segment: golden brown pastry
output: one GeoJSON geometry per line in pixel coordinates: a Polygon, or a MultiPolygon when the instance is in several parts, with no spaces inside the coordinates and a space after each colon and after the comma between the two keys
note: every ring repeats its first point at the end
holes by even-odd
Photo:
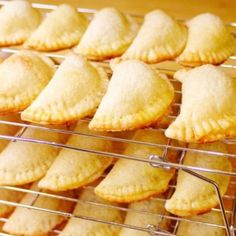
{"type": "Polygon", "coordinates": [[[187,142],[207,142],[216,141],[236,134],[236,81],[228,76],[226,73],[216,66],[208,65],[204,65],[188,71],[185,70],[181,70],[176,73],[174,77],[182,82],[182,99],[181,110],[175,121],[169,126],[165,133],[167,137],[187,142]]]}
{"type": "Polygon", "coordinates": [[[32,34],[28,40],[27,40],[25,46],[38,50],[46,51],[57,50],[71,47],[79,42],[79,41],[87,27],[88,23],[88,19],[81,13],[77,12],[77,10],[71,6],[67,4],[63,4],[58,6],[55,10],[48,14],[46,18],[36,30],[32,34]]]}
{"type": "MultiPolygon", "coordinates": [[[[3,231],[16,235],[26,235],[30,236],[35,235],[39,236],[44,235],[48,235],[48,233],[54,229],[54,228],[65,220],[65,218],[59,215],[55,214],[51,214],[47,212],[38,210],[29,209],[21,207],[17,207],[3,227],[3,231]]],[[[46,209],[55,211],[70,212],[72,209],[72,202],[49,197],[39,196],[35,194],[26,194],[24,198],[21,200],[20,204],[36,207],[42,209],[46,209]]],[[[71,197],[71,193],[59,193],[67,197],[71,197]]],[[[35,183],[31,189],[32,190],[39,191],[35,183]]]]}
{"type": "Polygon", "coordinates": [[[219,64],[225,61],[230,56],[235,52],[236,48],[236,41],[234,37],[226,27],[220,18],[212,14],[208,13],[204,13],[196,16],[187,23],[188,29],[189,31],[187,43],[185,48],[181,55],[177,59],[178,62],[184,65],[191,66],[195,66],[203,64],[219,64]]]}
{"type": "MultiPolygon", "coordinates": [[[[21,192],[17,192],[17,193],[13,191],[4,189],[0,189],[0,200],[3,200],[13,202],[17,202],[23,197],[23,193],[21,192]]],[[[4,124],[0,124],[0,134],[3,135],[14,135],[19,129],[19,127],[17,126],[10,125],[4,124]]],[[[11,206],[4,204],[0,204],[0,217],[8,214],[15,208],[11,206]]],[[[19,117],[17,115],[14,115],[10,116],[2,116],[1,115],[0,120],[6,121],[10,121],[15,122],[19,121],[19,117]]],[[[9,142],[8,140],[1,139],[0,142],[0,152],[4,149],[9,142]]]]}
{"type": "Polygon", "coordinates": [[[132,44],[122,56],[121,59],[138,59],[144,61],[148,63],[155,63],[166,60],[173,59],[180,54],[183,50],[186,43],[187,37],[187,31],[186,27],[169,16],[164,12],[160,10],[154,10],[146,15],[144,22],[132,44]]]}
{"type": "MultiPolygon", "coordinates": [[[[11,136],[15,134],[20,128],[19,126],[8,125],[6,124],[0,123],[0,134],[3,135],[11,135],[11,136]]],[[[15,114],[14,115],[2,116],[0,116],[0,120],[4,121],[17,122],[20,120],[19,116],[15,114]]],[[[8,143],[10,141],[2,139],[0,141],[0,153],[3,150],[8,143]]],[[[1,57],[0,59],[0,63],[2,63],[3,59],[1,57]]]]}
{"type": "Polygon", "coordinates": [[[16,112],[24,110],[28,106],[29,106],[36,97],[47,84],[51,78],[54,72],[54,65],[52,61],[46,57],[42,55],[35,53],[27,51],[21,51],[6,59],[3,63],[0,64],[0,114],[4,114],[16,112]]]}
{"type": "Polygon", "coordinates": [[[225,229],[215,226],[213,226],[207,225],[207,223],[220,225],[224,227],[222,216],[220,212],[212,211],[209,213],[197,216],[193,216],[186,219],[193,221],[191,222],[190,222],[182,220],[179,224],[177,232],[177,236],[200,236],[198,235],[205,236],[226,236],[225,229]],[[202,223],[196,223],[198,222],[204,222],[202,223]]]}
{"type": "MultiPolygon", "coordinates": [[[[55,147],[47,145],[41,145],[36,143],[22,142],[18,141],[16,142],[12,142],[1,152],[0,157],[0,185],[20,185],[32,182],[37,180],[44,176],[52,163],[56,157],[58,153],[59,149],[55,147]]],[[[54,132],[48,132],[41,130],[28,128],[21,137],[26,138],[41,140],[60,143],[64,141],[65,136],[54,132]]]]}
{"type": "Polygon", "coordinates": [[[41,15],[37,9],[32,8],[30,3],[27,1],[8,1],[0,10],[0,46],[5,46],[12,45],[21,44],[28,38],[32,31],[36,29],[36,27],[40,24],[41,20],[41,15]]]}
{"type": "MultiPolygon", "coordinates": [[[[7,135],[12,136],[16,134],[16,132],[21,128],[18,126],[9,125],[1,123],[0,123],[0,135],[7,135]]],[[[8,116],[0,116],[0,120],[3,121],[15,122],[19,122],[20,120],[19,116],[17,115],[10,115],[8,116]]],[[[0,139],[0,152],[6,147],[9,142],[8,140],[0,139]]]]}
{"type": "MultiPolygon", "coordinates": [[[[87,188],[89,189],[84,190],[81,195],[79,199],[82,202],[78,202],[73,213],[76,216],[82,216],[89,217],[109,222],[122,223],[123,218],[119,210],[109,207],[96,205],[86,202],[92,202],[96,203],[105,204],[109,206],[113,205],[95,196],[92,188],[87,188]]],[[[60,236],[91,236],[118,236],[119,234],[120,228],[115,226],[97,222],[75,218],[71,218],[65,227],[59,235],[60,236]]]]}
{"type": "Polygon", "coordinates": [[[50,82],[35,100],[21,115],[22,119],[25,120],[37,123],[46,124],[64,124],[87,116],[94,113],[102,98],[106,91],[108,84],[108,77],[104,69],[93,65],[84,58],[75,54],[71,54],[62,63],[50,82]]]}
{"type": "MultiPolygon", "coordinates": [[[[165,232],[169,230],[169,224],[170,222],[165,218],[163,218],[159,215],[166,215],[168,214],[165,209],[164,206],[164,201],[163,201],[155,199],[151,200],[146,200],[138,202],[131,203],[129,206],[129,210],[127,213],[124,224],[134,226],[141,227],[145,229],[149,225],[159,226],[158,227],[161,233],[162,230],[166,231],[165,232]]],[[[148,236],[151,234],[144,232],[126,228],[122,228],[121,232],[120,232],[119,236],[148,236]]]]}
{"type": "MultiPolygon", "coordinates": [[[[99,196],[107,200],[117,202],[129,202],[141,200],[145,199],[155,194],[158,194],[166,191],[168,187],[169,182],[172,178],[175,172],[175,169],[167,170],[160,168],[154,168],[148,163],[140,161],[136,161],[124,159],[119,159],[115,164],[112,169],[105,178],[95,189],[95,193],[99,196]]],[[[164,150],[161,148],[153,146],[149,146],[138,144],[131,144],[130,142],[127,146],[123,154],[125,155],[142,159],[147,159],[150,155],[154,154],[162,156],[164,150]]],[[[161,131],[154,130],[138,130],[133,138],[135,140],[152,143],[159,143],[166,144],[167,140],[161,131]]],[[[177,153],[172,153],[168,157],[172,159],[177,153]]]]}
{"type": "Polygon", "coordinates": [[[138,30],[138,24],[130,16],[126,15],[114,8],[104,8],[95,14],[95,16],[82,38],[79,44],[74,50],[79,53],[88,57],[89,59],[100,60],[117,56],[121,55],[128,47],[132,41],[136,34],[138,30]]]}
{"type": "MultiPolygon", "coordinates": [[[[112,158],[75,150],[66,149],[62,149],[45,176],[39,183],[40,188],[48,189],[54,191],[62,191],[77,188],[92,182],[101,176],[104,171],[112,162],[112,158]]],[[[111,151],[111,142],[107,140],[88,137],[83,136],[79,135],[72,135],[66,144],[66,145],[78,148],[86,149],[90,150],[107,152],[111,151]]],[[[92,135],[97,133],[93,131],[89,131],[87,127],[87,123],[83,122],[79,122],[76,126],[75,131],[92,135]]],[[[106,136],[107,134],[104,132],[98,134],[101,135],[106,136]]]]}
{"type": "Polygon", "coordinates": [[[173,101],[174,95],[174,90],[172,85],[166,77],[166,76],[159,73],[143,62],[135,60],[131,60],[127,61],[124,61],[116,65],[115,69],[108,87],[108,89],[98,109],[88,127],[95,130],[114,131],[134,130],[138,128],[147,126],[156,121],[164,114],[173,101]]]}
{"type": "MultiPolygon", "coordinates": [[[[167,201],[165,206],[167,210],[173,214],[180,216],[189,216],[210,211],[214,207],[218,206],[218,198],[216,194],[215,190],[213,186],[207,182],[196,177],[182,170],[179,170],[177,180],[176,189],[174,193],[171,198],[167,201]]],[[[232,172],[232,166],[229,160],[225,157],[217,156],[195,152],[187,151],[183,164],[189,166],[202,167],[202,168],[225,171],[232,172]]],[[[230,176],[224,175],[220,175],[207,172],[196,172],[216,182],[218,185],[222,196],[226,193],[230,180],[230,176]]],[[[226,147],[223,143],[219,142],[203,144],[191,144],[190,148],[212,151],[217,151],[227,153],[226,147]]]]}

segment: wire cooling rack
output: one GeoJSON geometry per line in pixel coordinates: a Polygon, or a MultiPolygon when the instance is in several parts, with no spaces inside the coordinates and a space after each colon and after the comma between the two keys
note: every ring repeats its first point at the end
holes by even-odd
{"type": "MultiPolygon", "coordinates": [[[[43,196],[75,203],[80,202],[85,203],[103,208],[114,208],[126,213],[130,212],[142,213],[144,218],[147,215],[159,216],[161,220],[169,220],[171,223],[169,231],[164,230],[157,225],[149,225],[142,227],[107,221],[91,217],[74,215],[69,212],[55,211],[33,206],[35,205],[26,205],[15,202],[0,200],[0,204],[5,204],[11,206],[32,209],[62,216],[68,219],[72,217],[116,226],[128,228],[145,232],[151,235],[176,235],[180,221],[190,222],[195,224],[204,225],[214,228],[220,228],[225,229],[226,235],[231,236],[235,235],[236,225],[235,226],[236,198],[236,153],[228,153],[217,151],[208,151],[200,149],[191,148],[186,145],[179,144],[168,138],[167,145],[161,144],[151,143],[111,136],[106,136],[90,134],[66,129],[50,128],[44,126],[31,124],[23,122],[15,122],[0,120],[0,124],[22,127],[22,130],[15,136],[4,135],[0,133],[0,138],[14,142],[23,142],[36,143],[39,145],[48,145],[56,147],[80,151],[118,159],[121,158],[136,161],[141,161],[151,165],[155,168],[162,168],[171,169],[169,168],[181,169],[205,181],[214,186],[219,202],[219,207],[211,209],[212,211],[219,212],[222,216],[223,224],[216,224],[189,218],[182,218],[169,214],[160,214],[142,210],[129,209],[126,205],[120,206],[113,206],[101,203],[78,200],[78,198],[67,197],[45,192],[26,189],[21,187],[5,186],[0,186],[0,190],[3,189],[11,191],[14,193],[20,192],[32,194],[36,197],[43,196]],[[39,139],[33,139],[26,136],[22,137],[22,135],[27,128],[42,130],[46,132],[53,132],[81,136],[92,139],[109,140],[117,143],[126,144],[136,144],[142,146],[148,146],[157,147],[163,149],[163,154],[160,156],[153,154],[145,159],[141,159],[134,156],[128,156],[116,151],[109,152],[93,150],[74,146],[70,146],[62,143],[51,142],[39,139]],[[224,171],[184,165],[183,162],[186,152],[192,152],[228,158],[230,159],[234,167],[232,171],[224,171]],[[204,172],[213,173],[215,174],[232,176],[228,191],[223,197],[220,196],[219,189],[216,183],[206,178],[200,174],[204,172]],[[167,157],[168,150],[179,151],[180,157],[177,162],[170,162],[167,157]]],[[[157,64],[152,67],[168,74],[170,81],[174,84],[176,96],[176,101],[180,100],[181,94],[180,83],[170,76],[178,69],[167,66],[161,66],[157,64]]],[[[232,55],[228,61],[220,66],[225,69],[233,71],[234,76],[236,73],[236,56],[232,55]]],[[[170,185],[165,197],[151,197],[152,200],[164,202],[171,196],[175,188],[175,181],[173,180],[170,185]]],[[[32,3],[33,7],[46,11],[55,9],[56,5],[43,4],[39,3],[32,3]]],[[[173,112],[165,117],[170,121],[175,119],[179,111],[180,103],[176,102],[173,105],[173,112]]],[[[65,51],[53,53],[43,53],[47,56],[55,60],[64,59],[65,55],[65,51]]],[[[9,47],[5,48],[0,48],[0,52],[10,54],[22,49],[21,47],[9,47]]],[[[109,65],[109,61],[93,62],[105,68],[108,73],[112,73],[109,65]]],[[[78,8],[79,11],[92,16],[97,11],[94,9],[78,8]]],[[[226,139],[222,141],[227,145],[236,145],[236,139],[226,139]]],[[[134,17],[141,23],[143,19],[142,15],[130,14],[134,17]]],[[[225,25],[232,27],[236,27],[236,22],[230,22],[225,25]]],[[[52,233],[56,235],[60,233],[60,229],[54,229],[52,233]]],[[[8,218],[0,218],[0,222],[7,222],[8,218]]],[[[164,132],[165,127],[161,128],[154,128],[164,132]]],[[[84,122],[90,122],[89,118],[81,120],[84,122]]],[[[0,1],[0,5],[4,5],[7,1],[0,1]]],[[[86,186],[82,188],[94,188],[94,186],[86,186]]],[[[2,236],[11,234],[0,232],[2,236]]]]}

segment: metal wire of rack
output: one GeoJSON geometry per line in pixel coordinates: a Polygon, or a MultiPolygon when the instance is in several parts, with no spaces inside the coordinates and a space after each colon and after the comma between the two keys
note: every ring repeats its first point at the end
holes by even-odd
{"type": "MultiPolygon", "coordinates": [[[[112,157],[117,159],[122,158],[135,161],[140,161],[145,162],[151,165],[155,168],[170,168],[181,169],[209,183],[214,187],[219,200],[219,208],[213,208],[212,211],[221,212],[224,224],[222,225],[190,219],[191,218],[182,218],[168,214],[163,215],[147,211],[130,209],[125,206],[113,206],[100,203],[85,201],[89,204],[107,208],[113,208],[125,212],[136,212],[144,215],[153,215],[160,216],[162,220],[165,219],[171,220],[171,230],[168,232],[164,231],[155,225],[147,225],[147,227],[141,227],[106,221],[98,219],[92,217],[78,216],[68,212],[55,211],[10,201],[0,200],[0,204],[5,204],[11,206],[37,210],[70,218],[72,217],[122,227],[128,228],[145,232],[151,235],[176,235],[179,222],[184,221],[225,229],[227,236],[235,235],[236,227],[235,223],[236,205],[236,168],[230,172],[185,165],[182,162],[185,156],[186,152],[193,152],[229,158],[233,161],[236,157],[236,153],[227,153],[216,151],[208,151],[200,149],[196,149],[174,143],[170,138],[167,145],[150,143],[111,136],[94,135],[65,129],[50,128],[43,126],[20,122],[15,122],[0,120],[0,124],[22,127],[23,130],[27,128],[44,130],[47,132],[54,132],[87,137],[93,139],[99,139],[128,144],[133,143],[139,145],[152,146],[162,148],[163,152],[162,156],[152,155],[145,159],[141,159],[134,156],[130,156],[115,152],[105,152],[76,147],[60,143],[51,142],[43,140],[24,137],[21,136],[23,131],[14,136],[0,134],[0,139],[12,141],[36,143],[39,145],[48,145],[60,148],[64,148],[84,152],[93,153],[99,155],[112,157]],[[221,198],[217,184],[201,175],[202,172],[206,172],[221,175],[227,175],[231,176],[231,181],[229,187],[230,191],[221,198]],[[171,162],[167,159],[167,154],[168,150],[175,150],[181,152],[181,156],[177,163],[171,162]],[[230,204],[225,203],[230,202],[230,204]]],[[[44,192],[26,189],[21,187],[7,186],[0,186],[0,190],[3,189],[11,191],[27,193],[35,195],[35,197],[44,196],[76,203],[84,201],[73,198],[44,192]]],[[[33,7],[44,10],[53,10],[57,6],[48,4],[32,3],[33,7]]],[[[172,114],[166,115],[169,120],[175,119],[181,104],[177,102],[173,104],[174,109],[172,114]]],[[[0,48],[0,51],[8,54],[14,53],[22,49],[17,47],[9,47],[7,48],[0,48]]],[[[64,59],[65,54],[61,53],[45,53],[45,55],[54,59],[64,59]]],[[[161,71],[172,74],[177,70],[167,67],[160,67],[156,65],[154,67],[161,71]]],[[[89,14],[93,14],[97,11],[94,9],[78,8],[78,11],[89,14]]],[[[102,62],[93,62],[104,67],[110,74],[109,61],[102,62]]],[[[236,70],[236,65],[230,63],[219,65],[223,68],[236,70]]],[[[236,139],[226,139],[222,141],[227,145],[236,145],[236,139]]],[[[167,198],[171,196],[175,188],[175,183],[171,183],[167,194],[167,198]]],[[[159,197],[152,197],[151,200],[163,201],[167,200],[159,197]]],[[[132,16],[142,20],[144,16],[131,14],[132,16]]],[[[225,25],[236,27],[236,23],[232,22],[225,25]]],[[[174,85],[178,83],[174,78],[169,78],[174,85]]],[[[178,87],[175,94],[181,95],[181,91],[178,87]]],[[[231,56],[230,61],[236,61],[236,56],[231,56]]],[[[59,234],[60,230],[54,229],[52,233],[59,234]]],[[[2,217],[0,222],[6,222],[7,218],[2,217]]],[[[163,132],[165,128],[154,128],[163,132]]],[[[11,235],[0,231],[0,235],[11,235]]],[[[4,5],[6,1],[0,1],[0,5],[4,5]]],[[[82,122],[89,122],[90,120],[86,118],[82,122]]],[[[82,188],[93,188],[93,186],[86,186],[82,188]]]]}

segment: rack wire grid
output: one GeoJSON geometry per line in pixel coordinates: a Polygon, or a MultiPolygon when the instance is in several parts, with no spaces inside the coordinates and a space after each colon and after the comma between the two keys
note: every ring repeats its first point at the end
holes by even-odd
{"type": "MultiPolygon", "coordinates": [[[[21,192],[35,195],[36,200],[39,196],[43,196],[75,203],[80,202],[85,203],[103,208],[112,208],[117,209],[125,213],[132,212],[142,214],[144,218],[147,214],[160,217],[160,221],[169,220],[171,223],[169,231],[164,230],[159,227],[160,222],[155,225],[149,225],[142,227],[103,220],[91,217],[74,215],[69,212],[56,211],[34,206],[33,203],[28,205],[10,201],[0,200],[0,204],[37,210],[63,216],[68,219],[73,217],[96,222],[142,231],[154,235],[159,235],[170,236],[175,235],[178,229],[179,223],[184,221],[207,226],[214,228],[221,228],[225,230],[227,236],[231,236],[235,235],[236,227],[235,223],[236,205],[236,153],[226,153],[218,151],[208,151],[201,149],[190,148],[187,144],[181,145],[168,138],[167,144],[159,144],[139,141],[131,139],[111,136],[95,135],[66,129],[50,128],[44,126],[31,124],[24,122],[13,122],[4,120],[0,120],[0,124],[12,126],[17,126],[23,129],[14,136],[0,134],[0,139],[7,140],[14,142],[23,142],[36,143],[39,145],[48,145],[56,147],[86,152],[118,159],[121,158],[136,161],[141,161],[151,165],[154,168],[161,168],[183,170],[214,186],[219,202],[219,207],[213,208],[212,211],[219,212],[222,216],[224,224],[217,224],[189,218],[182,218],[168,213],[164,214],[160,214],[142,210],[129,209],[126,205],[116,206],[89,201],[84,201],[77,198],[67,197],[51,193],[44,192],[40,190],[36,191],[17,186],[0,186],[0,190],[3,189],[17,193],[21,192]],[[29,138],[22,135],[27,128],[43,130],[46,132],[53,132],[86,137],[93,139],[108,140],[122,144],[136,144],[142,146],[149,146],[162,148],[163,152],[162,157],[154,154],[145,159],[141,159],[134,156],[125,155],[118,151],[108,152],[94,150],[38,139],[29,138]],[[229,158],[234,166],[231,172],[213,169],[201,168],[202,167],[184,165],[183,162],[186,152],[192,152],[229,158]],[[228,191],[223,197],[221,197],[218,185],[213,181],[200,174],[204,172],[213,173],[219,175],[226,175],[231,176],[231,179],[228,191]],[[180,154],[177,162],[172,162],[166,157],[169,150],[179,151],[180,154]]],[[[179,67],[175,62],[173,67],[162,63],[151,66],[168,75],[175,88],[176,98],[171,114],[165,116],[170,121],[176,118],[179,112],[181,93],[181,87],[179,82],[175,80],[172,76],[179,67]]],[[[236,55],[232,55],[225,63],[219,66],[230,71],[235,77],[236,67],[236,55]]],[[[151,198],[152,200],[164,202],[171,196],[175,188],[175,180],[172,180],[166,193],[165,198],[156,196],[151,198]]],[[[32,7],[42,10],[43,13],[55,9],[56,5],[36,3],[32,3],[32,7]]],[[[43,53],[54,60],[63,59],[68,51],[69,50],[52,53],[43,53]]],[[[10,54],[14,53],[22,49],[22,47],[10,47],[0,48],[0,52],[10,54]]],[[[90,19],[96,11],[95,9],[78,8],[78,11],[90,15],[90,19]]],[[[109,61],[104,61],[100,62],[93,62],[105,68],[108,73],[112,73],[109,65],[109,61]]],[[[227,145],[236,145],[236,139],[226,139],[221,141],[227,145]]],[[[143,15],[129,14],[141,23],[143,20],[143,15]]],[[[230,22],[225,24],[235,31],[236,22],[230,22]]],[[[51,232],[56,235],[60,233],[60,229],[55,229],[51,232]]],[[[4,217],[0,219],[2,223],[7,222],[8,219],[4,217]]],[[[161,132],[165,132],[165,127],[156,128],[161,132]]],[[[10,234],[0,232],[1,236],[9,236],[10,234]]],[[[82,122],[89,122],[90,118],[84,118],[82,122]]],[[[0,0],[0,5],[4,5],[7,1],[0,0]]],[[[94,186],[85,186],[81,188],[94,188],[94,186]]],[[[105,177],[105,173],[102,177],[105,177]]]]}

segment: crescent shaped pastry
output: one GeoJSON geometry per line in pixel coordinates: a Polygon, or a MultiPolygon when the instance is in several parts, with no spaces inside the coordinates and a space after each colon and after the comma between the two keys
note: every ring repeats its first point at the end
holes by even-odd
{"type": "Polygon", "coordinates": [[[203,64],[219,64],[225,61],[230,56],[235,52],[236,48],[236,41],[234,37],[226,27],[220,18],[212,14],[208,13],[204,13],[197,16],[190,20],[187,24],[189,32],[186,47],[182,53],[177,59],[178,62],[184,65],[191,66],[195,66],[203,64]]]}
{"type": "MultiPolygon", "coordinates": [[[[206,212],[210,211],[214,207],[218,206],[218,198],[216,194],[215,190],[213,186],[207,182],[196,177],[182,170],[179,170],[175,192],[169,200],[167,200],[165,207],[170,213],[180,216],[188,216],[195,215],[206,212]]],[[[225,157],[216,156],[204,153],[189,152],[188,151],[186,155],[184,161],[184,165],[193,166],[216,170],[232,172],[232,166],[229,160],[225,157]]],[[[222,196],[226,193],[230,180],[230,176],[224,175],[220,175],[207,172],[196,172],[203,176],[208,178],[217,183],[219,187],[222,196]]],[[[227,153],[226,147],[223,143],[215,142],[216,143],[202,144],[191,144],[190,148],[212,151],[217,151],[227,153]]]]}
{"type": "Polygon", "coordinates": [[[144,61],[148,63],[156,63],[161,61],[173,59],[179,55],[183,50],[187,40],[187,28],[183,24],[179,23],[164,12],[160,10],[154,10],[146,15],[144,22],[139,31],[138,34],[126,52],[122,55],[121,59],[138,59],[144,61]]]}
{"type": "Polygon", "coordinates": [[[226,229],[215,226],[212,226],[203,223],[207,223],[214,224],[224,226],[221,213],[216,211],[212,211],[209,213],[197,216],[193,216],[186,219],[193,221],[192,222],[184,221],[184,220],[180,222],[178,228],[177,232],[177,236],[200,236],[198,235],[205,236],[224,236],[226,235],[225,230],[226,229]],[[200,224],[196,222],[205,222],[200,224]]]}
{"type": "MultiPolygon", "coordinates": [[[[20,129],[19,126],[15,126],[1,123],[0,126],[0,134],[3,135],[13,135],[20,129]]],[[[0,120],[5,121],[16,122],[20,120],[19,116],[14,114],[15,115],[4,116],[0,116],[0,120]]],[[[2,139],[1,141],[0,139],[0,152],[5,148],[9,141],[7,140],[2,139]]],[[[0,59],[0,63],[2,63],[3,59],[1,57],[0,59]]]]}
{"type": "MultiPolygon", "coordinates": [[[[2,200],[14,202],[18,202],[22,198],[24,194],[21,192],[16,192],[18,193],[14,194],[13,195],[14,191],[4,189],[0,189],[0,200],[2,200]]],[[[0,124],[0,134],[3,135],[14,135],[19,129],[19,127],[17,126],[10,125],[4,124],[0,124]]],[[[8,214],[15,208],[11,206],[4,204],[0,204],[0,217],[8,214]]],[[[17,115],[14,115],[10,116],[2,116],[1,115],[0,120],[6,121],[10,121],[15,122],[19,121],[19,117],[17,115]]],[[[9,142],[10,141],[2,139],[1,141],[0,139],[0,152],[6,147],[9,142]]]]}
{"type": "MultiPolygon", "coordinates": [[[[104,171],[112,162],[112,158],[103,156],[81,151],[75,150],[66,149],[62,149],[45,176],[39,183],[40,188],[48,189],[54,191],[62,191],[77,188],[92,182],[101,176],[104,171]]],[[[72,135],[67,142],[66,145],[79,148],[97,151],[109,152],[111,149],[111,142],[107,140],[94,138],[78,135],[72,135]]],[[[85,122],[80,122],[75,129],[75,131],[92,135],[97,134],[93,131],[89,131],[85,122]]],[[[106,136],[107,134],[104,132],[98,135],[106,136]]]]}
{"type": "Polygon", "coordinates": [[[172,124],[168,128],[165,133],[167,137],[186,142],[207,142],[216,141],[236,134],[236,84],[235,80],[229,77],[226,73],[216,66],[208,65],[204,65],[188,71],[180,70],[173,76],[182,82],[182,101],[180,113],[172,124]]]}
{"type": "MultiPolygon", "coordinates": [[[[148,225],[152,225],[157,226],[158,224],[158,230],[164,230],[165,232],[168,231],[170,222],[165,218],[162,218],[161,215],[166,215],[168,214],[165,209],[164,206],[164,201],[154,199],[152,200],[146,200],[138,202],[131,203],[129,206],[129,210],[126,216],[124,224],[134,226],[140,227],[147,228],[148,225]]],[[[151,234],[144,232],[126,228],[122,228],[120,233],[119,236],[148,236],[151,234]]]]}
{"type": "Polygon", "coordinates": [[[128,61],[124,61],[116,65],[115,69],[108,87],[108,89],[98,109],[89,125],[89,129],[108,131],[117,131],[132,130],[147,126],[156,121],[166,113],[174,98],[174,89],[172,85],[166,77],[153,69],[142,61],[130,60],[128,61]]]}
{"type": "Polygon", "coordinates": [[[37,9],[32,8],[30,3],[27,1],[8,1],[0,10],[0,46],[5,46],[21,44],[25,41],[41,22],[41,15],[37,9]]]}
{"type": "Polygon", "coordinates": [[[93,65],[84,58],[73,53],[64,60],[50,82],[35,100],[21,115],[22,119],[36,123],[47,124],[64,124],[87,116],[94,113],[102,98],[106,91],[109,82],[108,77],[104,69],[93,65]]]}
{"type": "Polygon", "coordinates": [[[21,51],[13,55],[8,58],[2,63],[0,65],[0,114],[4,114],[22,111],[31,104],[36,97],[47,84],[51,78],[54,72],[54,65],[52,61],[46,57],[39,54],[27,51],[21,51]]]}
{"type": "MultiPolygon", "coordinates": [[[[21,185],[33,182],[39,179],[44,176],[57,155],[59,150],[55,147],[47,145],[40,145],[36,143],[22,142],[18,141],[9,143],[7,147],[1,152],[0,157],[0,185],[21,185]]],[[[60,143],[64,141],[65,136],[54,132],[49,132],[41,130],[28,128],[21,137],[26,138],[41,140],[60,143]]]]}
{"type": "MultiPolygon", "coordinates": [[[[15,235],[23,235],[27,236],[36,235],[38,236],[47,235],[58,225],[62,223],[65,219],[64,217],[56,214],[52,214],[48,212],[38,210],[23,208],[25,207],[17,207],[3,227],[3,230],[8,233],[15,235]]],[[[20,204],[36,207],[41,209],[45,209],[55,211],[70,212],[73,206],[72,202],[44,196],[30,193],[25,195],[23,199],[20,202],[20,204]]],[[[60,193],[60,197],[62,195],[66,197],[70,197],[73,195],[69,192],[67,193],[60,193]]],[[[35,183],[30,190],[39,191],[35,183]]]]}
{"type": "Polygon", "coordinates": [[[128,47],[134,38],[138,30],[138,24],[130,16],[126,15],[114,8],[105,8],[96,13],[94,18],[88,27],[79,44],[75,49],[75,51],[81,54],[86,56],[90,59],[101,60],[121,55],[128,47]]]}
{"type": "MultiPolygon", "coordinates": [[[[77,204],[73,213],[76,216],[83,216],[116,223],[122,223],[123,219],[120,211],[114,208],[96,205],[87,202],[91,202],[109,205],[114,205],[101,199],[95,196],[92,189],[85,189],[82,193],[79,199],[80,200],[77,204]]],[[[120,228],[115,226],[97,222],[75,218],[71,218],[65,227],[59,235],[60,236],[70,236],[74,235],[79,236],[95,236],[93,235],[102,236],[118,236],[119,234],[120,228]]]]}
{"type": "MultiPolygon", "coordinates": [[[[21,128],[18,126],[11,125],[0,123],[0,134],[3,135],[7,135],[12,136],[16,134],[16,132],[21,128]]],[[[0,120],[3,121],[15,122],[19,122],[20,120],[19,116],[17,115],[10,115],[8,116],[0,116],[0,120]]],[[[0,139],[0,152],[6,147],[9,142],[9,140],[0,139]]]]}
{"type": "MultiPolygon", "coordinates": [[[[154,168],[148,163],[140,161],[136,161],[125,159],[119,159],[115,164],[112,169],[105,178],[95,189],[95,193],[102,198],[114,202],[129,202],[142,200],[147,198],[153,195],[158,194],[164,192],[168,189],[169,182],[172,178],[175,172],[175,169],[167,170],[160,168],[154,168]]],[[[149,156],[154,154],[161,156],[163,155],[164,149],[160,148],[156,146],[149,146],[129,143],[127,146],[123,154],[129,156],[147,160],[149,156]]],[[[133,138],[133,140],[157,144],[158,143],[167,144],[167,140],[164,135],[160,132],[156,130],[138,130],[133,138]]],[[[169,153],[167,158],[174,158],[176,153],[169,153]]]]}
{"type": "Polygon", "coordinates": [[[38,50],[45,51],[59,50],[60,49],[69,48],[78,43],[86,29],[88,24],[88,19],[81,13],[77,12],[77,10],[71,6],[67,4],[63,4],[58,6],[55,10],[48,14],[44,21],[40,25],[32,34],[26,42],[24,46],[38,50]]]}

